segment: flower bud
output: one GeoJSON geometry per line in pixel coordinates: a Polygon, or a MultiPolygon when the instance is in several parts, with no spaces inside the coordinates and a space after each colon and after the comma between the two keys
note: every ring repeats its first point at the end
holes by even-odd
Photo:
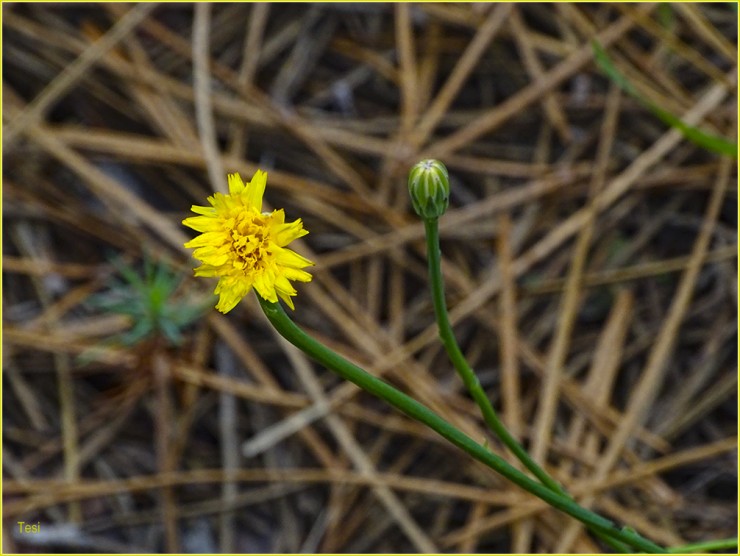
{"type": "Polygon", "coordinates": [[[424,219],[431,219],[440,217],[448,209],[450,190],[448,171],[442,162],[431,159],[427,159],[416,164],[409,173],[408,187],[413,207],[416,213],[424,219]]]}

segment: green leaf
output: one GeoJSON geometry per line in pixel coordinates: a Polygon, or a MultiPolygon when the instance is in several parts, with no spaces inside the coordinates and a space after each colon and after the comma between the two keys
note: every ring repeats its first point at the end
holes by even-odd
{"type": "Polygon", "coordinates": [[[191,305],[173,306],[171,305],[165,308],[164,312],[164,318],[172,322],[182,328],[201,317],[204,312],[214,304],[209,298],[209,304],[205,306],[199,305],[191,305]]]}
{"type": "Polygon", "coordinates": [[[179,345],[183,342],[183,337],[178,327],[174,322],[166,320],[161,320],[159,323],[159,328],[160,330],[166,338],[168,340],[174,345],[179,345]]]}
{"type": "Polygon", "coordinates": [[[136,271],[132,267],[125,264],[123,262],[120,258],[116,258],[110,261],[113,265],[126,280],[130,286],[134,287],[138,291],[143,291],[146,289],[146,285],[136,271]]]}
{"type": "Polygon", "coordinates": [[[617,69],[602,46],[596,41],[592,41],[592,46],[596,63],[603,72],[619,87],[644,105],[657,117],[666,124],[678,130],[690,141],[702,148],[720,154],[737,158],[738,144],[717,135],[704,132],[695,127],[688,125],[675,115],[656,105],[639,93],[632,83],[617,69]]]}
{"type": "Polygon", "coordinates": [[[153,326],[151,321],[147,320],[139,320],[131,330],[124,335],[120,337],[120,342],[124,345],[131,346],[139,342],[153,332],[153,326]]]}

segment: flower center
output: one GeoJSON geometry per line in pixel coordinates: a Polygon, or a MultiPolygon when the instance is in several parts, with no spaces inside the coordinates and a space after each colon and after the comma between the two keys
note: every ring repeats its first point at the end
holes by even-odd
{"type": "Polygon", "coordinates": [[[226,222],[231,234],[233,251],[236,256],[233,262],[234,267],[246,272],[265,269],[268,265],[273,256],[268,223],[268,216],[252,212],[246,212],[242,211],[235,215],[232,226],[228,226],[232,222],[226,222]]]}

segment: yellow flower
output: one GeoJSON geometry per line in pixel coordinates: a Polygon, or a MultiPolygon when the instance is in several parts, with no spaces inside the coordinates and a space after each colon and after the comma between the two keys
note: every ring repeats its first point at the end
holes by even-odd
{"type": "Polygon", "coordinates": [[[286,247],[292,241],[307,234],[300,219],[286,224],[283,209],[262,213],[262,200],[268,174],[258,170],[246,186],[238,174],[228,174],[229,194],[216,193],[208,198],[211,207],[192,206],[191,210],[200,215],[183,220],[183,224],[202,233],[184,246],[194,249],[194,257],[203,263],[195,269],[195,276],[218,277],[219,281],[214,293],[220,296],[216,308],[223,313],[230,311],[254,287],[260,296],[271,302],[277,302],[278,295],[291,309],[295,309],[291,297],[297,294],[289,280],[308,282],[313,276],[302,269],[315,264],[286,247]]]}

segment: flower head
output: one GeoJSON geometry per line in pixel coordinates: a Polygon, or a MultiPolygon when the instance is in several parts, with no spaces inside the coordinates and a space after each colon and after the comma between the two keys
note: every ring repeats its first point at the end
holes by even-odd
{"type": "Polygon", "coordinates": [[[219,281],[214,292],[220,298],[215,308],[224,313],[230,311],[253,288],[265,299],[274,303],[280,297],[290,308],[295,309],[291,297],[297,294],[289,280],[308,282],[313,276],[302,269],[315,264],[286,247],[292,241],[307,234],[300,219],[286,224],[284,211],[280,209],[267,213],[262,212],[262,199],[266,183],[267,173],[258,170],[246,186],[238,174],[228,174],[229,194],[216,193],[208,198],[210,207],[192,205],[191,210],[200,215],[184,219],[183,224],[202,233],[194,239],[186,243],[185,247],[194,249],[194,257],[203,263],[195,269],[195,276],[218,277],[219,281]]]}
{"type": "Polygon", "coordinates": [[[413,208],[420,217],[427,219],[438,218],[448,209],[450,189],[448,172],[443,162],[431,159],[418,162],[411,170],[409,174],[408,186],[413,208]]]}

